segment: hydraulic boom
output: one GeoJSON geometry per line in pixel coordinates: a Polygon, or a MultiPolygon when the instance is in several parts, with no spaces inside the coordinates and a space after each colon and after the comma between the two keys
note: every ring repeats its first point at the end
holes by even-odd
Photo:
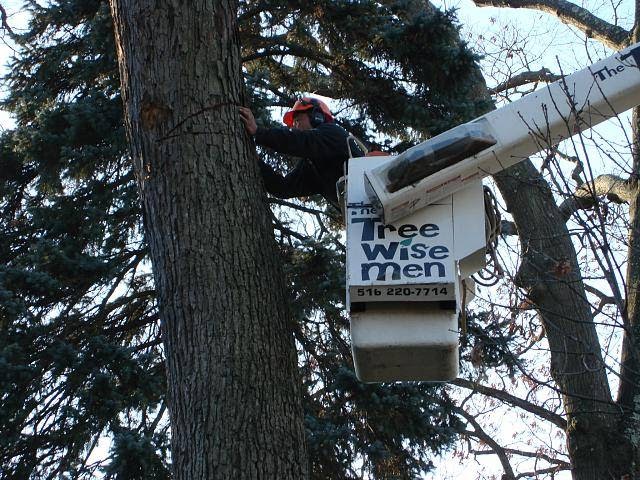
{"type": "Polygon", "coordinates": [[[455,192],[477,180],[499,172],[525,159],[531,155],[552,147],[575,134],[594,126],[640,104],[640,42],[582,70],[578,71],[499,109],[492,111],[473,121],[454,128],[412,148],[376,167],[365,171],[365,187],[367,195],[385,223],[391,223],[455,192]]]}

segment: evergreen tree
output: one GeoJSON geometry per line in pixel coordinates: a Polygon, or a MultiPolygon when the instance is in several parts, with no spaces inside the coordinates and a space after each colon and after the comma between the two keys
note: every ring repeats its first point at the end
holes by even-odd
{"type": "Polygon", "coordinates": [[[164,412],[165,379],[163,360],[159,344],[155,295],[140,229],[140,210],[125,143],[109,9],[99,2],[77,2],[43,8],[32,2],[33,16],[29,31],[16,39],[24,54],[12,63],[9,77],[10,93],[4,105],[16,115],[17,129],[2,134],[0,161],[2,165],[2,264],[0,268],[2,395],[1,429],[2,475],[6,478],[52,478],[62,474],[85,478],[97,469],[89,457],[101,434],[114,434],[116,457],[124,445],[136,444],[139,469],[157,472],[156,478],[167,477],[166,459],[158,454],[166,451],[166,427],[154,420],[164,412]],[[126,430],[129,442],[121,442],[126,430]]]}
{"type": "MultiPolygon", "coordinates": [[[[19,47],[6,80],[10,90],[3,106],[15,115],[18,127],[3,134],[0,143],[0,187],[2,215],[0,286],[0,389],[2,393],[0,451],[3,478],[89,478],[99,469],[112,478],[167,478],[169,474],[164,365],[154,284],[151,276],[133,170],[126,144],[111,19],[107,3],[96,0],[76,0],[46,4],[29,1],[33,16],[27,32],[15,38],[19,47]],[[91,455],[102,435],[112,439],[109,459],[100,463],[91,455]]],[[[345,109],[337,117],[350,130],[366,139],[373,133],[387,133],[404,143],[385,145],[389,149],[400,148],[476,115],[487,106],[483,98],[468,94],[475,85],[475,58],[459,40],[453,13],[429,9],[414,12],[412,2],[325,1],[321,2],[243,2],[239,14],[246,80],[251,106],[267,118],[266,107],[290,105],[298,92],[315,91],[342,98],[345,109]]],[[[340,223],[334,222],[321,240],[296,234],[282,215],[275,224],[295,315],[293,331],[300,348],[300,365],[306,388],[304,403],[313,478],[358,478],[363,470],[378,478],[411,478],[430,468],[432,455],[449,446],[461,425],[443,388],[424,384],[364,385],[355,380],[351,364],[344,304],[344,262],[339,244],[334,238],[340,223]]],[[[309,199],[308,207],[326,209],[320,199],[309,199]]]]}

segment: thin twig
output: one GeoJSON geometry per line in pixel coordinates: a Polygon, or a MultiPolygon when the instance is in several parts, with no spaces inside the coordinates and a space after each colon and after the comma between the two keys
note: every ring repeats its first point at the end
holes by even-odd
{"type": "Polygon", "coordinates": [[[15,35],[14,31],[13,31],[8,22],[8,16],[6,11],[4,7],[0,4],[0,17],[1,27],[6,30],[11,36],[15,35]]]}

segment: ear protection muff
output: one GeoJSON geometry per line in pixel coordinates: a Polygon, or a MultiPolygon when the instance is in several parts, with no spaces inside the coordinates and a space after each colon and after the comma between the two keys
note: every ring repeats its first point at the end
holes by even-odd
{"type": "Polygon", "coordinates": [[[309,116],[309,120],[311,124],[312,127],[314,128],[318,127],[324,123],[324,113],[322,113],[318,107],[314,107],[309,116]]]}
{"type": "Polygon", "coordinates": [[[316,102],[312,101],[314,106],[309,115],[310,123],[312,127],[316,128],[325,122],[324,114],[319,107],[316,102]]]}

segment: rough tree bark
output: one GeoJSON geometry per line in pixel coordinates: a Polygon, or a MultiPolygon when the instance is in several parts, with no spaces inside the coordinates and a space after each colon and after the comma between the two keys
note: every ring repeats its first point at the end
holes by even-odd
{"type": "MultiPolygon", "coordinates": [[[[637,413],[640,403],[640,393],[639,389],[640,381],[640,190],[638,183],[640,172],[640,108],[636,107],[633,111],[632,120],[632,152],[633,160],[631,173],[627,181],[629,196],[624,199],[629,205],[629,219],[626,282],[626,303],[623,312],[623,323],[625,330],[621,355],[621,361],[620,382],[617,401],[625,413],[619,420],[619,428],[630,441],[628,457],[632,460],[637,469],[640,469],[640,450],[637,446],[640,429],[637,413]],[[631,446],[635,439],[636,447],[631,446]]],[[[640,16],[640,3],[636,2],[636,25],[640,16]]],[[[640,37],[637,27],[634,31],[634,41],[638,41],[640,37]]]]}
{"type": "Polygon", "coordinates": [[[178,4],[167,0],[111,0],[126,115],[126,124],[142,198],[163,327],[172,436],[172,459],[175,479],[305,479],[308,475],[295,347],[288,323],[283,276],[280,270],[256,163],[236,111],[242,97],[240,54],[236,26],[237,3],[206,0],[178,4]]]}

